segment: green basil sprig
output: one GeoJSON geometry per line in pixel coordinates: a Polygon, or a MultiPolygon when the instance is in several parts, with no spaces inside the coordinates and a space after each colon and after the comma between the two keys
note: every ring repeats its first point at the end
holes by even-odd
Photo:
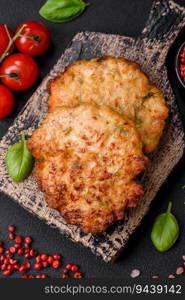
{"type": "Polygon", "coordinates": [[[157,217],[154,223],[151,234],[151,239],[153,243],[153,244],[158,251],[163,252],[169,250],[173,245],[176,241],[179,235],[179,227],[178,222],[174,215],[171,213],[172,203],[170,202],[168,206],[167,212],[162,214],[157,217]]]}
{"type": "Polygon", "coordinates": [[[85,9],[90,3],[85,2],[82,0],[48,0],[41,8],[39,12],[41,16],[50,21],[58,23],[67,22],[72,20],[78,17],[85,9]]]}
{"type": "Polygon", "coordinates": [[[22,135],[22,140],[17,143],[13,145],[8,149],[7,154],[5,159],[5,163],[7,168],[7,170],[11,178],[16,182],[21,182],[28,177],[31,172],[33,168],[34,159],[31,153],[28,149],[27,146],[27,142],[25,138],[25,134],[23,132],[22,135]]]}

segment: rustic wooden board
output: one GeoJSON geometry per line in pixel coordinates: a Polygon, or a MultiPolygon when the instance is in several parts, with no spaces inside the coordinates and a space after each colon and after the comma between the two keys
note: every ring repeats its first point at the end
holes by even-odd
{"type": "Polygon", "coordinates": [[[0,143],[0,190],[4,192],[23,207],[40,218],[45,220],[48,224],[57,228],[63,233],[70,237],[74,241],[79,242],[91,249],[93,253],[103,258],[106,262],[110,262],[114,261],[127,242],[129,237],[140,223],[143,217],[147,212],[151,203],[159,189],[182,156],[185,147],[184,134],[177,107],[167,76],[165,61],[169,48],[175,39],[181,29],[185,24],[185,10],[171,1],[164,0],[154,2],[147,24],[140,37],[136,39],[115,35],[109,35],[101,33],[87,32],[78,33],[74,38],[72,42],[53,69],[33,95],[0,143]],[[162,90],[171,108],[171,114],[159,148],[151,157],[151,162],[149,167],[141,179],[145,189],[145,196],[140,200],[139,205],[136,209],[130,209],[127,213],[124,221],[118,223],[100,236],[95,236],[84,234],[80,229],[65,222],[58,212],[48,208],[44,200],[43,195],[37,188],[37,184],[34,177],[30,176],[25,182],[18,184],[13,183],[6,172],[4,164],[4,158],[8,147],[13,143],[17,142],[21,130],[27,130],[29,136],[32,132],[38,126],[47,112],[47,83],[49,79],[53,78],[60,72],[64,70],[65,66],[79,59],[105,55],[123,56],[130,60],[138,62],[149,76],[162,90]]]}

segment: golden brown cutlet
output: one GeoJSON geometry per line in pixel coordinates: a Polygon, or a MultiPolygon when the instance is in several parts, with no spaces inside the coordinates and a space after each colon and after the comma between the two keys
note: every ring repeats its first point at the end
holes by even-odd
{"type": "Polygon", "coordinates": [[[135,122],[143,144],[143,151],[147,153],[153,152],[157,147],[165,125],[165,120],[167,119],[169,111],[164,98],[161,92],[148,78],[141,69],[139,65],[123,58],[105,57],[100,58],[95,58],[88,60],[81,60],[74,63],[66,68],[65,72],[58,75],[58,77],[52,80],[49,85],[50,94],[49,101],[49,111],[54,111],[59,106],[68,106],[73,107],[81,103],[86,102],[91,104],[108,105],[116,111],[126,116],[135,122]]]}
{"type": "Polygon", "coordinates": [[[68,223],[79,226],[87,233],[97,234],[104,231],[115,222],[123,218],[126,207],[131,206],[136,206],[138,198],[143,194],[143,189],[141,185],[135,181],[136,176],[145,170],[147,164],[147,160],[142,151],[142,144],[138,133],[134,123],[126,117],[116,112],[111,107],[86,104],[82,104],[75,107],[60,107],[49,113],[39,129],[35,130],[28,142],[28,147],[33,154],[37,161],[35,171],[41,190],[45,193],[47,202],[50,207],[58,210],[68,223]]]}

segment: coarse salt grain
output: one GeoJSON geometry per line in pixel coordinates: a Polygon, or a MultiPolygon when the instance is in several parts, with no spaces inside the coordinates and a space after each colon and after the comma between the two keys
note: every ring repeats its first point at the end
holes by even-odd
{"type": "Polygon", "coordinates": [[[176,277],[172,274],[171,274],[167,277],[170,278],[174,278],[176,277]]]}
{"type": "Polygon", "coordinates": [[[185,260],[185,255],[182,255],[182,259],[185,260]]]}
{"type": "Polygon", "coordinates": [[[155,275],[153,276],[151,277],[153,278],[159,278],[159,276],[155,275]]]}
{"type": "Polygon", "coordinates": [[[178,275],[182,275],[180,274],[184,273],[184,268],[182,267],[178,267],[176,270],[176,274],[178,275]]]}
{"type": "Polygon", "coordinates": [[[140,276],[140,272],[141,274],[140,270],[136,269],[132,270],[132,271],[130,275],[132,278],[136,278],[136,277],[140,276]]]}

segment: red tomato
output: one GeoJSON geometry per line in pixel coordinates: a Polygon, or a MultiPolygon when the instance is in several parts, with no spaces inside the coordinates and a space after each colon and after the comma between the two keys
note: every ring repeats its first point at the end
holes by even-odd
{"type": "MultiPolygon", "coordinates": [[[[13,32],[7,27],[7,30],[6,27],[4,24],[0,24],[0,55],[1,57],[4,52],[10,40],[13,36],[13,32]]],[[[13,51],[14,47],[14,46],[13,44],[9,52],[10,54],[13,51]]]]}
{"type": "Polygon", "coordinates": [[[21,32],[22,37],[17,38],[15,42],[17,48],[20,52],[34,56],[40,55],[42,54],[48,49],[51,42],[51,37],[50,33],[45,25],[41,23],[33,21],[29,21],[22,24],[17,28],[16,32],[24,25],[26,25],[25,29],[21,32]]]}
{"type": "Polygon", "coordinates": [[[11,91],[6,87],[2,85],[0,85],[0,119],[3,119],[7,117],[12,111],[14,107],[14,104],[15,100],[13,95],[11,91]]]}
{"type": "Polygon", "coordinates": [[[11,55],[4,60],[0,68],[0,74],[2,82],[11,89],[14,90],[18,91],[25,90],[31,87],[35,82],[38,76],[38,68],[37,64],[33,58],[25,54],[17,53],[19,54],[15,54],[11,55]]]}

